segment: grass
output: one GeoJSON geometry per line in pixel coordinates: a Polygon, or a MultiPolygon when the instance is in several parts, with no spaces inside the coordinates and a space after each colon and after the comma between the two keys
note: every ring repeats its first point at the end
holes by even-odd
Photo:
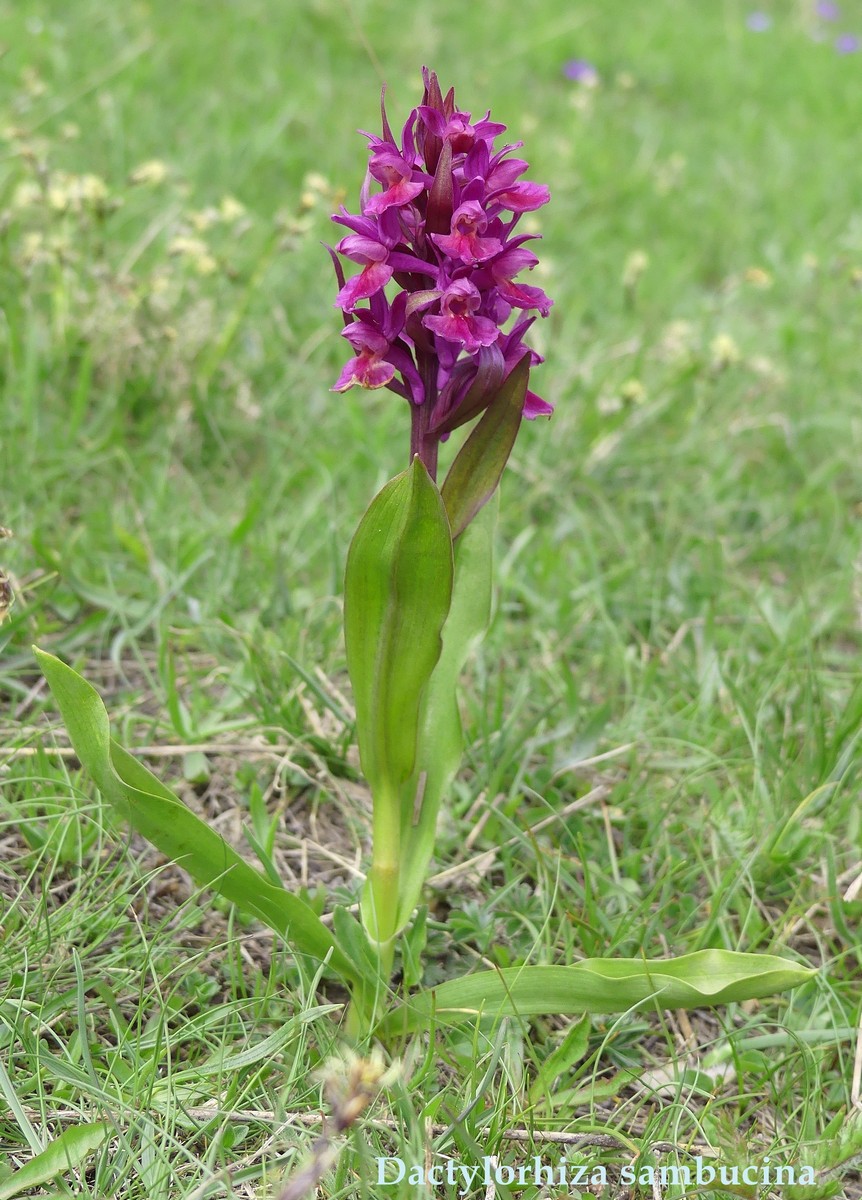
{"type": "Polygon", "coordinates": [[[656,1143],[713,1148],[724,1161],[814,1162],[837,1171],[803,1194],[859,1196],[859,1106],[860,650],[858,357],[862,247],[856,56],[837,57],[804,3],[777,10],[769,33],[747,31],[744,5],[515,4],[418,6],[398,16],[377,0],[126,5],[0,0],[5,45],[0,96],[0,459],[4,561],[17,596],[3,630],[0,852],[0,1184],[70,1124],[109,1119],[111,1139],[47,1185],[51,1195],[185,1197],[273,1195],[313,1148],[321,1105],[337,1104],[340,1008],[278,942],[234,916],[117,825],[71,760],[28,651],[33,641],[75,662],[108,696],[116,733],[235,842],[276,820],[273,859],[284,880],[355,900],[371,827],[352,741],[339,612],[344,549],[365,503],[406,456],[405,414],[391,395],[329,394],[342,360],[329,266],[320,246],[339,195],[354,203],[364,168],[358,128],[375,128],[381,73],[394,117],[414,103],[422,61],[456,84],[462,104],[508,122],[554,199],[542,220],[542,284],[557,302],[536,336],[547,358],[534,383],[558,411],[522,432],[503,488],[496,620],[464,686],[470,749],[443,829],[429,899],[426,983],[477,963],[566,962],[582,955],[669,954],[713,946],[781,952],[824,967],[817,980],[785,998],[718,1011],[592,1021],[556,1076],[545,1065],[567,1032],[560,1020],[443,1033],[401,1048],[401,1072],[355,1129],[322,1186],[329,1197],[415,1194],[376,1183],[375,1154],[423,1163],[427,1148],[460,1162],[560,1155],[547,1131],[619,1137],[619,1144],[567,1145],[569,1162],[642,1162],[656,1143]],[[592,91],[563,79],[562,62],[575,55],[595,62],[602,82],[592,91]]]}

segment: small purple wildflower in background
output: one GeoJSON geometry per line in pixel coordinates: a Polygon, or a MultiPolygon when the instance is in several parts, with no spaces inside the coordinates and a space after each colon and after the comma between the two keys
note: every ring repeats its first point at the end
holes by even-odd
{"type": "MultiPolygon", "coordinates": [[[[511,371],[529,354],[532,365],[543,361],[522,339],[536,318],[529,310],[547,317],[552,302],[540,288],[516,282],[516,276],[539,261],[524,245],[538,235],[514,232],[522,214],[537,210],[549,201],[548,187],[521,179],[529,163],[510,154],[523,144],[516,141],[495,152],[494,141],[507,127],[490,120],[490,112],[478,121],[456,107],[453,89],[443,96],[436,75],[425,67],[423,102],[411,111],[398,139],[393,133],[381,98],[382,137],[368,133],[370,159],[357,215],[343,208],[332,219],[349,231],[331,252],[340,289],[335,302],[345,316],[342,334],[354,351],[332,390],[387,388],[409,401],[412,420],[411,447],[435,477],[439,440],[486,409],[511,371]],[[362,268],[346,280],[339,255],[362,268]],[[391,283],[399,288],[390,299],[384,288],[391,283]],[[514,309],[521,312],[510,325],[514,309]]],[[[553,413],[552,406],[528,389],[522,415],[529,419],[553,413]]]]}
{"type": "Polygon", "coordinates": [[[589,86],[593,86],[598,83],[599,77],[598,72],[594,65],[585,59],[572,59],[567,62],[563,69],[564,76],[568,79],[589,86]]]}
{"type": "Polygon", "coordinates": [[[750,14],[746,20],[746,24],[749,30],[756,32],[764,32],[769,30],[772,25],[772,20],[769,15],[761,11],[757,11],[750,14]]]}
{"type": "Polygon", "coordinates": [[[832,0],[819,0],[816,6],[816,13],[819,18],[826,21],[835,21],[839,19],[840,15],[840,7],[832,0]]]}
{"type": "Polygon", "coordinates": [[[841,54],[849,54],[858,52],[860,48],[860,39],[855,35],[848,33],[844,33],[835,40],[834,46],[836,51],[841,54]]]}

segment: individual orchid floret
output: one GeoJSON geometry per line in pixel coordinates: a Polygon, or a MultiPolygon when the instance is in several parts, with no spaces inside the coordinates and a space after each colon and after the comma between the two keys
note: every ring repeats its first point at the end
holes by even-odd
{"type": "Polygon", "coordinates": [[[365,214],[380,214],[392,207],[402,207],[409,203],[422,193],[424,186],[422,181],[413,181],[413,164],[391,147],[385,146],[372,155],[369,165],[369,173],[385,186],[385,191],[370,198],[364,208],[365,214]]]}
{"type": "Polygon", "coordinates": [[[470,150],[478,139],[491,144],[495,138],[506,130],[506,125],[490,121],[490,112],[481,120],[474,125],[470,121],[471,113],[453,111],[449,117],[442,111],[427,105],[423,105],[418,108],[418,114],[425,126],[442,141],[450,143],[453,153],[464,153],[470,150]]]}
{"type": "Polygon", "coordinates": [[[441,314],[423,317],[423,322],[425,326],[448,340],[460,343],[469,353],[477,352],[480,348],[492,345],[497,339],[499,331],[495,322],[477,313],[483,299],[476,286],[467,279],[462,278],[452,282],[441,297],[441,314]]]}
{"type": "Polygon", "coordinates": [[[548,203],[550,198],[549,190],[546,186],[525,181],[519,181],[506,188],[494,193],[489,196],[489,201],[508,211],[519,214],[534,211],[548,203]]]}
{"type": "Polygon", "coordinates": [[[475,263],[492,257],[503,250],[502,242],[498,238],[481,236],[488,228],[488,219],[479,201],[469,201],[460,205],[453,214],[451,222],[451,233],[447,235],[437,234],[431,235],[433,241],[444,254],[468,264],[475,263]]]}
{"type": "Polygon", "coordinates": [[[395,374],[395,366],[384,359],[390,348],[390,344],[382,333],[367,321],[356,321],[342,330],[342,334],[354,347],[356,354],[344,367],[332,391],[343,392],[354,386],[358,386],[368,389],[378,389],[390,383],[395,374]]]}
{"type": "Polygon", "coordinates": [[[363,266],[362,272],[348,280],[337,294],[335,304],[342,309],[354,309],[358,301],[369,298],[379,292],[392,277],[395,269],[388,264],[389,249],[379,241],[354,233],[342,239],[336,248],[338,253],[363,266]]]}
{"type": "Polygon", "coordinates": [[[501,297],[511,306],[524,309],[536,309],[543,318],[549,314],[552,302],[540,288],[515,282],[515,276],[525,269],[531,269],[538,264],[538,258],[528,250],[518,246],[511,246],[494,259],[489,268],[491,278],[501,297]]]}

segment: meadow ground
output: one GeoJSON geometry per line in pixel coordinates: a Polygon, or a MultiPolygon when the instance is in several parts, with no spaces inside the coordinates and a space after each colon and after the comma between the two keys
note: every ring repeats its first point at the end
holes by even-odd
{"type": "Polygon", "coordinates": [[[379,1097],[322,1184],[326,1197],[417,1195],[375,1183],[375,1154],[422,1162],[428,1148],[457,1160],[561,1153],[546,1131],[608,1135],[610,1145],[564,1146],[570,1162],[638,1163],[662,1142],[669,1163],[702,1146],[729,1162],[818,1163],[819,1183],[795,1196],[859,1195],[860,1107],[860,622],[862,175],[858,128],[862,59],[847,36],[862,26],[790,0],[756,19],[735,0],[635,5],[618,0],[393,6],[373,0],[105,3],[94,0],[0,0],[0,453],[2,554],[16,597],[2,632],[0,736],[0,1197],[20,1194],[14,1174],[70,1125],[107,1118],[112,1136],[70,1170],[63,1154],[27,1194],[160,1199],[274,1195],[318,1135],[323,1066],[345,1054],[338,995],[322,996],[283,944],[212,900],[113,819],[75,763],[28,648],[34,642],[76,664],[106,695],[116,734],[239,846],[250,828],[286,882],[355,900],[368,848],[368,802],[356,769],[339,618],[345,546],[368,499],[406,461],[406,414],[391,393],[329,393],[345,355],[326,253],[333,205],[357,196],[383,76],[395,118],[418,101],[419,67],[427,61],[474,112],[488,108],[525,142],[533,179],[550,184],[537,276],[556,304],[536,335],[547,359],[533,385],[557,406],[553,419],[523,428],[503,487],[494,624],[464,684],[468,747],[428,890],[427,984],[477,963],[568,962],[585,955],[668,955],[710,946],[777,952],[823,969],[794,993],[713,1011],[572,1021],[508,1021],[393,1047],[403,1076],[379,1097]],[[593,63],[597,79],[565,77],[568,59],[593,63]]]}

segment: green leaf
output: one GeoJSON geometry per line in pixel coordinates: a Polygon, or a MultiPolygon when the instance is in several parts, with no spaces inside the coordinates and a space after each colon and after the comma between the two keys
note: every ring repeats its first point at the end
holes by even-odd
{"type": "Polygon", "coordinates": [[[573,1023],[566,1033],[560,1045],[554,1049],[540,1067],[537,1077],[530,1090],[529,1096],[531,1104],[538,1104],[546,1097],[552,1097],[557,1081],[585,1057],[588,1049],[591,1024],[587,1013],[580,1020],[573,1023]]]}
{"type": "Polygon", "coordinates": [[[0,1182],[0,1200],[9,1200],[24,1191],[37,1187],[78,1166],[105,1142],[111,1132],[108,1123],[100,1122],[69,1127],[43,1150],[10,1177],[0,1182]]]}
{"type": "Polygon", "coordinates": [[[201,885],[209,887],[286,938],[295,950],[321,960],[330,955],[329,966],[348,981],[356,981],[362,973],[338,948],[330,931],[305,902],[273,883],[243,860],[216,831],[195,815],[158,778],[110,738],[109,717],[98,693],[90,684],[59,659],[34,647],[34,652],[57,703],[78,758],[103,795],[134,828],[164,854],[180,864],[201,885]]]}
{"type": "Polygon", "coordinates": [[[777,957],[710,949],[668,960],[588,959],[571,966],[530,966],[478,973],[448,982],[410,998],[385,1018],[377,1031],[387,1036],[418,1031],[434,1023],[446,1025],[488,1017],[621,1012],[640,1007],[689,1008],[718,1005],[766,996],[798,986],[816,975],[814,970],[777,957]]]}
{"type": "Polygon", "coordinates": [[[347,558],[344,605],[345,638],[348,668],[354,694],[361,765],[376,801],[378,791],[396,791],[413,770],[421,696],[440,654],[442,628],[450,607],[453,576],[453,553],[448,523],[440,494],[418,457],[407,470],[386,484],[370,505],[355,534],[347,558]]]}
{"type": "Polygon", "coordinates": [[[414,769],[422,694],[441,653],[441,632],[452,600],[453,550],[448,521],[440,493],[418,456],[406,471],[389,482],[373,500],[352,541],[347,559],[344,608],[345,638],[348,668],[354,693],[360,760],[373,797],[373,858],[362,900],[362,918],[373,940],[381,946],[381,962],[391,962],[398,909],[402,822],[400,788],[414,769]]]}
{"type": "Polygon", "coordinates": [[[462,729],[457,697],[458,682],[466,660],[485,634],[491,614],[493,574],[493,541],[498,505],[497,497],[466,530],[455,546],[455,580],[451,606],[442,634],[443,648],[423,698],[415,768],[402,790],[402,848],[403,858],[398,928],[405,926],[419,901],[436,839],[436,827],[441,802],[458,770],[462,755],[462,729]]]}
{"type": "Polygon", "coordinates": [[[428,908],[424,904],[417,913],[415,919],[401,940],[402,980],[403,987],[407,989],[417,986],[421,982],[424,971],[423,956],[427,942],[427,926],[428,908]]]}
{"type": "Polygon", "coordinates": [[[442,488],[442,495],[449,518],[453,540],[459,536],[494,493],[514,444],[521,422],[530,368],[530,356],[528,352],[512,370],[461,448],[451,466],[442,488]]]}

